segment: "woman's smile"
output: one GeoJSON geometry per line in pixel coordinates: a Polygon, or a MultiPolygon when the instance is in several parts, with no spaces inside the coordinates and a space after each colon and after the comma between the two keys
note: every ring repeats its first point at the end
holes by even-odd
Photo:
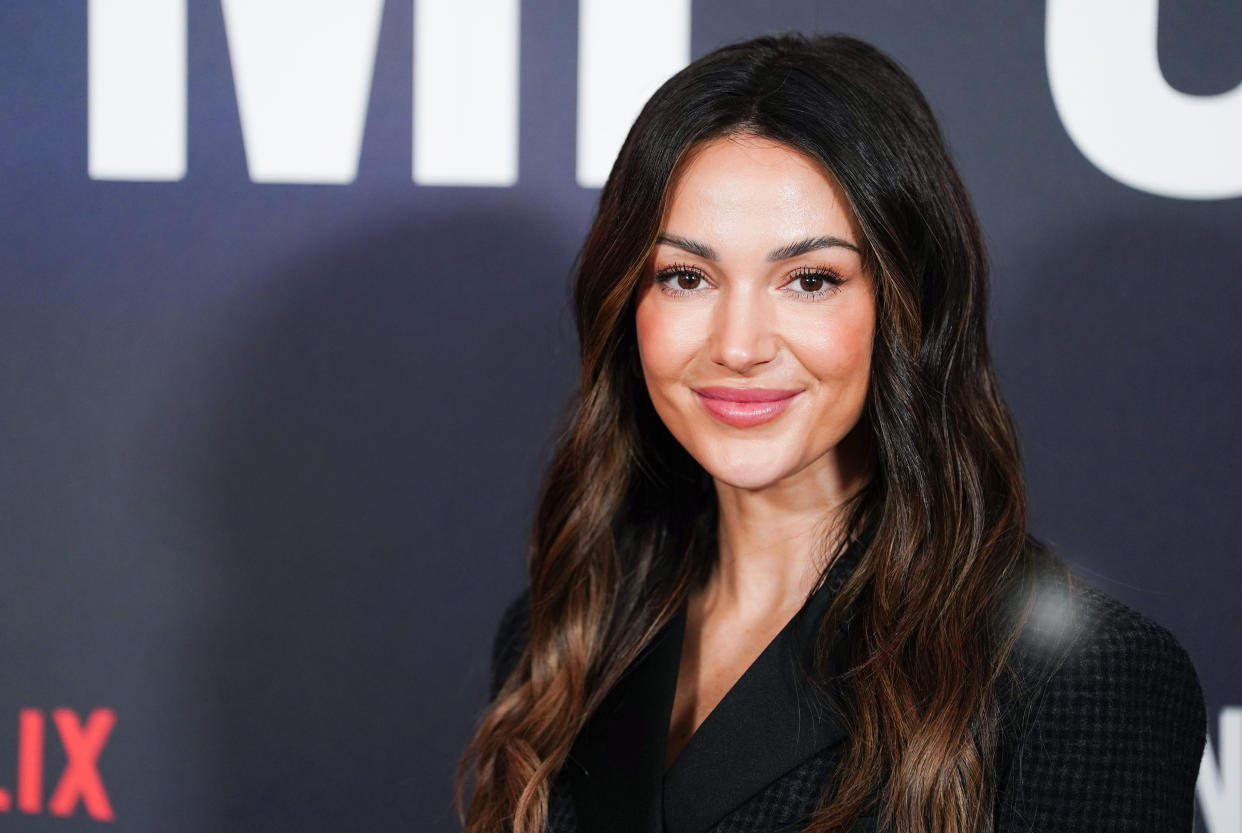
{"type": "Polygon", "coordinates": [[[797,389],[789,390],[756,387],[746,388],[723,386],[695,388],[694,391],[707,411],[724,422],[736,427],[746,428],[767,423],[783,413],[786,409],[801,392],[797,389]]]}

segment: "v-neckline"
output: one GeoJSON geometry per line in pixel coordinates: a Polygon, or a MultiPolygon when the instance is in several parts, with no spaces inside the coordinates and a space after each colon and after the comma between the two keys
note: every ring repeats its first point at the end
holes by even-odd
{"type": "MultiPolygon", "coordinates": [[[[704,719],[667,769],[664,762],[685,626],[686,601],[623,675],[579,733],[567,762],[580,829],[585,833],[702,833],[771,781],[814,754],[844,739],[846,733],[831,704],[805,683],[792,649],[800,649],[808,659],[814,630],[863,550],[856,541],[831,566],[825,581],[756,658],[704,719]]],[[[833,682],[843,669],[840,632],[826,658],[829,699],[836,700],[833,682]]]]}
{"type": "MultiPolygon", "coordinates": [[[[671,763],[664,767],[663,776],[666,780],[686,751],[718,712],[732,693],[750,676],[757,672],[760,664],[772,660],[771,654],[781,650],[781,646],[787,644],[790,638],[790,631],[804,614],[813,598],[808,597],[767,642],[694,729],[671,763]]],[[[674,695],[669,711],[670,723],[676,699],[677,684],[680,680],[680,668],[685,647],[686,631],[688,624],[689,602],[688,598],[683,600],[676,614],[681,620],[676,630],[677,638],[674,639],[678,661],[677,677],[674,683],[674,695]]]]}

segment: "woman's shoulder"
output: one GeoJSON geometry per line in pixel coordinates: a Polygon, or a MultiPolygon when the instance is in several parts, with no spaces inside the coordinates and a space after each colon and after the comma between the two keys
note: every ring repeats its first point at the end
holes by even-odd
{"type": "Polygon", "coordinates": [[[529,638],[530,620],[530,594],[529,587],[523,587],[506,605],[502,613],[494,635],[491,658],[491,676],[489,688],[489,700],[494,700],[500,688],[515,666],[529,638]]]}
{"type": "Polygon", "coordinates": [[[1205,743],[1207,723],[1205,703],[1199,677],[1186,649],[1167,628],[1061,566],[1040,572],[1029,617],[1016,643],[1014,656],[1024,682],[1022,695],[1008,702],[1007,711],[1013,746],[1007,751],[1001,791],[1001,831],[1013,829],[1191,830],[1195,783],[1205,743]]]}
{"type": "Polygon", "coordinates": [[[1015,647],[1016,658],[1027,669],[1043,668],[1064,684],[1078,680],[1085,684],[1104,679],[1114,681],[1137,674],[1149,679],[1155,674],[1181,684],[1182,693],[1201,697],[1197,673],[1186,649],[1166,627],[1107,593],[1068,568],[1060,561],[1049,558],[1036,573],[1032,605],[1015,647]]]}

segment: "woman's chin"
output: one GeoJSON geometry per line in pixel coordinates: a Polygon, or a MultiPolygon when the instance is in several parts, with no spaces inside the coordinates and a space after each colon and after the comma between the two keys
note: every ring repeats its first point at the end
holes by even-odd
{"type": "Polygon", "coordinates": [[[773,461],[765,460],[748,465],[735,463],[727,465],[704,466],[718,484],[746,491],[761,491],[780,482],[791,473],[788,467],[773,465],[773,461]]]}

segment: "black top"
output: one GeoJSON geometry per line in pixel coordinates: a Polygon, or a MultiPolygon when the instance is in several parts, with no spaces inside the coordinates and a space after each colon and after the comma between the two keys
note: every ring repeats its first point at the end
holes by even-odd
{"type": "MultiPolygon", "coordinates": [[[[580,731],[551,795],[548,833],[752,833],[798,829],[831,780],[846,737],[832,707],[801,679],[798,661],[808,659],[814,626],[855,565],[861,550],[856,542],[833,564],[823,585],[776,636],[704,720],[665,773],[665,749],[685,625],[685,604],[642,652],[580,731]]],[[[1186,652],[1164,628],[1080,580],[1067,584],[1051,572],[1039,588],[1038,603],[1021,636],[1016,657],[1020,668],[1055,667],[1056,672],[1022,697],[1000,688],[1002,723],[996,833],[1068,831],[1191,831],[1193,818],[1194,785],[1206,735],[1206,710],[1198,678],[1186,652]]],[[[506,610],[494,641],[492,697],[517,661],[528,634],[529,598],[525,590],[506,610]]],[[[840,631],[827,663],[830,683],[842,668],[840,631]]],[[[874,829],[874,816],[860,818],[857,831],[874,829]]]]}
{"type": "MultiPolygon", "coordinates": [[[[861,554],[856,541],[831,566],[825,581],[760,654],[701,723],[662,778],[663,824],[664,833],[688,833],[704,830],[733,807],[736,797],[752,795],[798,762],[842,738],[845,732],[830,707],[800,674],[796,651],[801,651],[803,664],[810,666],[815,626],[861,554]],[[722,767],[719,762],[733,758],[744,760],[746,765],[722,767]],[[791,702],[792,708],[771,708],[773,703],[791,702]]],[[[677,673],[659,680],[665,690],[655,687],[655,693],[664,697],[650,708],[655,719],[662,719],[667,734],[677,673]]],[[[684,601],[667,630],[669,660],[679,664],[687,609],[684,601]]],[[[841,655],[831,652],[828,667],[830,677],[841,673],[841,655]]]]}

